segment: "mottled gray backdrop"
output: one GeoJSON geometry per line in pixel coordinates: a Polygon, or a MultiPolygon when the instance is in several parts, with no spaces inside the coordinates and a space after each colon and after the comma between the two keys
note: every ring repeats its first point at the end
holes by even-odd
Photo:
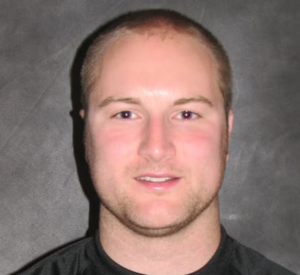
{"type": "Polygon", "coordinates": [[[235,80],[234,95],[235,123],[230,151],[230,159],[221,195],[221,207],[222,221],[230,234],[245,244],[258,250],[271,259],[300,274],[300,44],[300,0],[294,0],[185,0],[118,1],[106,0],[25,0],[1,0],[0,5],[0,274],[8,274],[21,268],[39,257],[65,244],[94,232],[97,224],[97,200],[86,171],[81,142],[82,124],[78,115],[78,71],[85,45],[83,41],[100,25],[123,12],[147,8],[169,8],[183,13],[204,24],[218,36],[228,51],[232,62],[235,80]]]}

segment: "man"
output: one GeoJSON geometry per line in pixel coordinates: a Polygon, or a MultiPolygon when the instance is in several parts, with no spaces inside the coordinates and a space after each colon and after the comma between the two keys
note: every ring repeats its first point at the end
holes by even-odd
{"type": "Polygon", "coordinates": [[[231,96],[231,71],[228,58],[223,48],[213,35],[198,24],[172,11],[153,10],[136,12],[122,17],[111,23],[91,45],[82,68],[83,104],[84,108],[80,113],[85,121],[85,140],[86,156],[95,188],[101,200],[99,230],[95,238],[87,239],[61,250],[33,267],[23,274],[211,274],[293,274],[227,236],[224,228],[220,226],[218,199],[228,153],[228,143],[233,121],[233,113],[230,108],[231,96]]]}

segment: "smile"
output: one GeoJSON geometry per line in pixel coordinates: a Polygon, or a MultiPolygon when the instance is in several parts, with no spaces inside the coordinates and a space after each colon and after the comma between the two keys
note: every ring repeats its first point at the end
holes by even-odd
{"type": "Polygon", "coordinates": [[[163,182],[174,179],[175,178],[167,177],[138,177],[137,180],[142,181],[157,182],[163,182]]]}

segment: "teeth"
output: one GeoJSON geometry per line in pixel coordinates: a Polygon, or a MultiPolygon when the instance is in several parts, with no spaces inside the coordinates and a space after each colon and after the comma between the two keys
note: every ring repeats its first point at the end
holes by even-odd
{"type": "Polygon", "coordinates": [[[140,177],[136,179],[143,181],[158,182],[164,182],[173,178],[167,177],[156,178],[152,177],[140,177]]]}

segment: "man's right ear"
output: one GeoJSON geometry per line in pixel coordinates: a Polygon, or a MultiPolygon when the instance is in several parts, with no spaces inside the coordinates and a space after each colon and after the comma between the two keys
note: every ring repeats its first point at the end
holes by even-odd
{"type": "Polygon", "coordinates": [[[79,113],[82,119],[84,119],[85,115],[85,112],[82,108],[79,113]]]}
{"type": "Polygon", "coordinates": [[[230,140],[233,125],[234,117],[234,113],[232,109],[230,109],[229,112],[228,116],[227,120],[228,118],[227,124],[228,122],[228,136],[230,140]]]}

